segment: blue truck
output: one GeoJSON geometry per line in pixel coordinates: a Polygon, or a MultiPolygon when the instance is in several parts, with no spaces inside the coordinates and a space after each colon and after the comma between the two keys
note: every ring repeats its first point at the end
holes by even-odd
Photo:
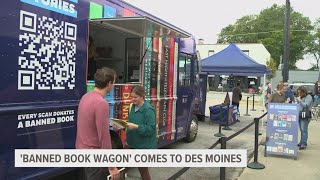
{"type": "MultiPolygon", "coordinates": [[[[130,92],[133,86],[137,84],[143,85],[147,92],[146,98],[156,108],[158,147],[162,147],[176,142],[181,139],[191,142],[195,140],[198,130],[198,120],[203,119],[205,109],[207,77],[200,74],[194,38],[187,32],[144,11],[125,2],[116,0],[5,0],[0,12],[1,16],[0,25],[1,45],[0,56],[2,63],[0,69],[0,179],[46,179],[59,176],[71,171],[77,174],[71,177],[78,177],[77,169],[65,168],[16,168],[14,162],[14,149],[75,149],[77,111],[77,106],[82,96],[88,91],[92,90],[94,82],[91,75],[97,68],[108,67],[115,69],[117,73],[117,78],[113,89],[105,98],[110,105],[110,117],[126,120],[130,102],[130,92]]],[[[125,141],[125,133],[111,131],[112,139],[114,148],[122,148],[125,141]]]]}

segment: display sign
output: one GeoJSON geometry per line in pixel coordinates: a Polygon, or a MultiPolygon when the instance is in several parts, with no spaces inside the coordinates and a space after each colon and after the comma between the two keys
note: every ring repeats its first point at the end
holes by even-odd
{"type": "Polygon", "coordinates": [[[274,103],[270,103],[268,107],[267,123],[266,138],[265,155],[270,154],[289,156],[296,157],[297,155],[297,150],[298,128],[299,112],[299,108],[297,104],[274,103]]]}

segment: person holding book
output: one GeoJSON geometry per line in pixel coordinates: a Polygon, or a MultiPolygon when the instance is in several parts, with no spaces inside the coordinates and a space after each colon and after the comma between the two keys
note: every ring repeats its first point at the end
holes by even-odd
{"type": "MultiPolygon", "coordinates": [[[[128,121],[126,125],[127,128],[126,133],[127,140],[126,140],[128,148],[133,149],[152,149],[156,148],[156,122],[155,111],[151,104],[145,100],[145,89],[141,86],[135,86],[132,90],[131,94],[132,100],[132,105],[129,111],[129,116],[128,121]]],[[[138,167],[142,180],[150,180],[151,178],[149,172],[148,167],[138,167]]]]}

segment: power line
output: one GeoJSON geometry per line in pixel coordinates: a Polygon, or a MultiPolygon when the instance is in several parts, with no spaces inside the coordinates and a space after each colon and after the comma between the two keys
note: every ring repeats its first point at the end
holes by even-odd
{"type": "MultiPolygon", "coordinates": [[[[284,30],[276,30],[274,31],[257,32],[251,33],[235,34],[230,34],[220,35],[224,37],[226,36],[229,37],[229,36],[233,37],[231,36],[238,36],[253,35],[264,34],[273,33],[284,32],[284,30]]],[[[314,30],[290,30],[290,32],[320,32],[318,29],[318,31],[314,30]]]]}

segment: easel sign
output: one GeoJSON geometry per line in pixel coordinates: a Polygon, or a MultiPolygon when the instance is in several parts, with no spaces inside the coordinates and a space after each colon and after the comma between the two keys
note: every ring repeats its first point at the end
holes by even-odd
{"type": "Polygon", "coordinates": [[[265,155],[270,154],[287,156],[294,157],[296,160],[297,154],[298,130],[299,111],[299,107],[297,104],[277,103],[269,103],[268,107],[267,122],[266,136],[265,155]]]}
{"type": "Polygon", "coordinates": [[[229,104],[231,107],[232,103],[232,92],[227,92],[225,97],[223,105],[224,104],[229,104]]]}

